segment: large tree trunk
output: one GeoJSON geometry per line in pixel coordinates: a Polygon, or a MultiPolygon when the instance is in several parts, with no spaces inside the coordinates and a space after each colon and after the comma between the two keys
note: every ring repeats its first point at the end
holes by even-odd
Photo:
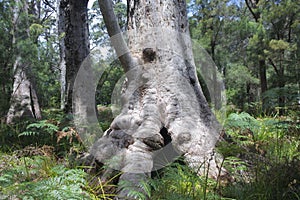
{"type": "Polygon", "coordinates": [[[72,113],[73,95],[74,82],[79,69],[81,65],[84,60],[88,55],[90,50],[89,47],[89,38],[88,23],[87,6],[88,0],[62,0],[61,4],[63,4],[65,13],[65,41],[65,50],[66,72],[66,81],[67,85],[66,92],[65,113],[72,113]]]}
{"type": "MultiPolygon", "coordinates": [[[[98,121],[92,116],[96,116],[95,93],[96,84],[94,80],[95,79],[90,60],[89,32],[88,27],[88,17],[87,8],[88,0],[61,0],[61,5],[64,9],[65,16],[64,29],[66,34],[64,42],[66,69],[65,75],[66,81],[66,90],[65,99],[65,104],[64,109],[65,113],[73,115],[75,119],[74,121],[77,129],[81,134],[81,138],[85,143],[85,145],[91,145],[89,141],[93,141],[90,135],[96,136],[99,132],[98,121]],[[93,127],[87,127],[86,124],[93,124],[93,127]]],[[[64,77],[64,73],[62,70],[62,80],[64,77]]]]}
{"type": "Polygon", "coordinates": [[[16,44],[22,40],[29,40],[29,35],[28,10],[28,6],[27,1],[21,1],[19,0],[15,2],[15,6],[13,10],[14,15],[13,18],[14,29],[13,30],[13,37],[12,42],[16,49],[16,52],[19,52],[14,63],[14,78],[13,91],[11,97],[11,101],[9,110],[7,116],[6,122],[9,124],[13,122],[14,120],[26,117],[37,119],[41,118],[41,113],[39,105],[32,74],[30,72],[30,64],[25,64],[26,62],[22,56],[22,49],[16,44]],[[21,18],[20,15],[25,15],[21,18]]]}
{"type": "MultiPolygon", "coordinates": [[[[187,164],[200,175],[209,175],[212,179],[225,174],[220,167],[219,159],[214,152],[214,148],[219,136],[219,125],[215,117],[212,113],[202,92],[196,73],[189,33],[185,1],[131,0],[128,3],[128,33],[130,54],[127,59],[121,56],[120,60],[124,66],[128,80],[122,97],[122,111],[114,120],[102,138],[97,141],[91,149],[91,154],[100,162],[108,164],[111,168],[123,171],[119,181],[127,181],[137,188],[139,183],[149,176],[151,171],[163,166],[175,159],[179,155],[183,155],[187,164]],[[169,138],[173,142],[168,146],[169,138]],[[132,65],[126,67],[126,62],[132,65]],[[175,150],[170,147],[172,143],[175,150]],[[162,162],[165,156],[167,160],[162,162]]],[[[99,4],[110,36],[117,33],[112,25],[112,6],[110,0],[100,0],[99,4]]],[[[122,188],[119,192],[119,198],[126,198],[129,191],[122,188]]],[[[114,42],[117,53],[119,48],[116,44],[122,47],[123,43],[120,39],[119,42],[114,42]]]]}

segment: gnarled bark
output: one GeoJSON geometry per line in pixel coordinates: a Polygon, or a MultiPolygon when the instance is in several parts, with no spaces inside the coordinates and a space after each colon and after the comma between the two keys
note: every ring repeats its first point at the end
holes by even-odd
{"type": "MultiPolygon", "coordinates": [[[[128,5],[128,38],[129,56],[134,60],[136,65],[127,72],[127,80],[126,88],[121,96],[122,102],[122,111],[114,120],[109,128],[105,133],[93,146],[90,153],[94,156],[97,161],[108,164],[111,168],[123,171],[119,181],[129,181],[137,190],[139,183],[149,176],[151,171],[156,168],[155,163],[165,155],[172,160],[177,155],[183,155],[188,165],[194,169],[200,175],[208,175],[214,178],[224,174],[214,150],[215,144],[218,139],[219,124],[210,109],[201,89],[196,73],[188,27],[185,1],[137,0],[129,0],[128,5]],[[175,152],[171,150],[170,145],[174,146],[175,152]],[[173,142],[168,144],[170,138],[173,142]]],[[[128,189],[120,189],[119,199],[128,198],[128,189]]],[[[106,10],[105,5],[111,5],[110,0],[100,0],[101,11],[106,10]]],[[[126,70],[129,66],[123,66],[126,70]]]]}

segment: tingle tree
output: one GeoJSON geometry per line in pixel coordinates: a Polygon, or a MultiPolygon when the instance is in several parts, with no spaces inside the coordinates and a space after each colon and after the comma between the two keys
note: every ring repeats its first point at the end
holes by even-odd
{"type": "Polygon", "coordinates": [[[74,81],[79,69],[81,64],[86,57],[89,53],[90,49],[89,44],[88,20],[87,11],[87,0],[82,1],[72,0],[59,1],[60,10],[60,15],[59,30],[61,33],[65,32],[64,40],[60,47],[62,60],[65,55],[65,66],[63,62],[61,68],[62,96],[65,105],[62,105],[66,113],[72,113],[72,109],[74,109],[72,103],[74,94],[73,93],[74,81]],[[66,69],[62,69],[65,67],[66,69]]]}
{"type": "MultiPolygon", "coordinates": [[[[126,82],[123,87],[121,96],[122,108],[120,114],[115,118],[110,127],[98,141],[92,147],[90,153],[98,162],[107,164],[110,168],[122,171],[119,181],[131,183],[134,188],[149,176],[151,171],[157,167],[157,161],[166,155],[171,160],[177,155],[183,155],[187,164],[200,175],[207,175],[213,178],[217,178],[227,173],[221,168],[221,158],[215,153],[214,148],[219,136],[220,126],[209,107],[203,94],[197,77],[192,48],[192,44],[189,37],[189,32],[186,7],[186,2],[182,0],[177,1],[145,0],[131,0],[127,1],[128,11],[128,40],[127,44],[121,34],[118,23],[113,11],[113,5],[111,0],[99,0],[100,8],[113,45],[126,74],[126,82]]],[[[129,189],[120,189],[118,198],[127,198],[129,189]]]]}

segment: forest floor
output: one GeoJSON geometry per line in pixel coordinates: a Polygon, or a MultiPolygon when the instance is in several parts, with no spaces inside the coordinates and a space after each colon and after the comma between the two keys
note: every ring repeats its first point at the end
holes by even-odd
{"type": "MultiPolygon", "coordinates": [[[[300,125],[298,117],[273,117],[255,118],[247,113],[233,113],[228,116],[225,124],[226,138],[218,144],[217,150],[224,156],[224,165],[234,180],[226,183],[195,175],[193,171],[187,167],[181,159],[171,164],[153,175],[152,179],[140,185],[144,192],[132,191],[130,194],[137,199],[155,199],[202,200],[210,199],[271,200],[300,200],[300,125]]],[[[78,136],[70,124],[65,124],[62,118],[49,115],[48,119],[37,122],[20,124],[13,126],[1,125],[0,144],[0,199],[109,199],[113,199],[115,195],[116,183],[120,173],[105,182],[98,180],[98,174],[88,173],[91,167],[78,164],[77,159],[85,150],[78,141],[78,136]]],[[[102,122],[103,127],[110,122],[102,122]]]]}

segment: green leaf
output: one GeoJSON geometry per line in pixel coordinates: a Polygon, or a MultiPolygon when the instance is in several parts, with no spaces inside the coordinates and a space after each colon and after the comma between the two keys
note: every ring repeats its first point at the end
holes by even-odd
{"type": "Polygon", "coordinates": [[[290,45],[289,44],[289,43],[282,40],[278,40],[272,39],[269,43],[270,48],[274,50],[284,50],[288,49],[290,45]]]}

